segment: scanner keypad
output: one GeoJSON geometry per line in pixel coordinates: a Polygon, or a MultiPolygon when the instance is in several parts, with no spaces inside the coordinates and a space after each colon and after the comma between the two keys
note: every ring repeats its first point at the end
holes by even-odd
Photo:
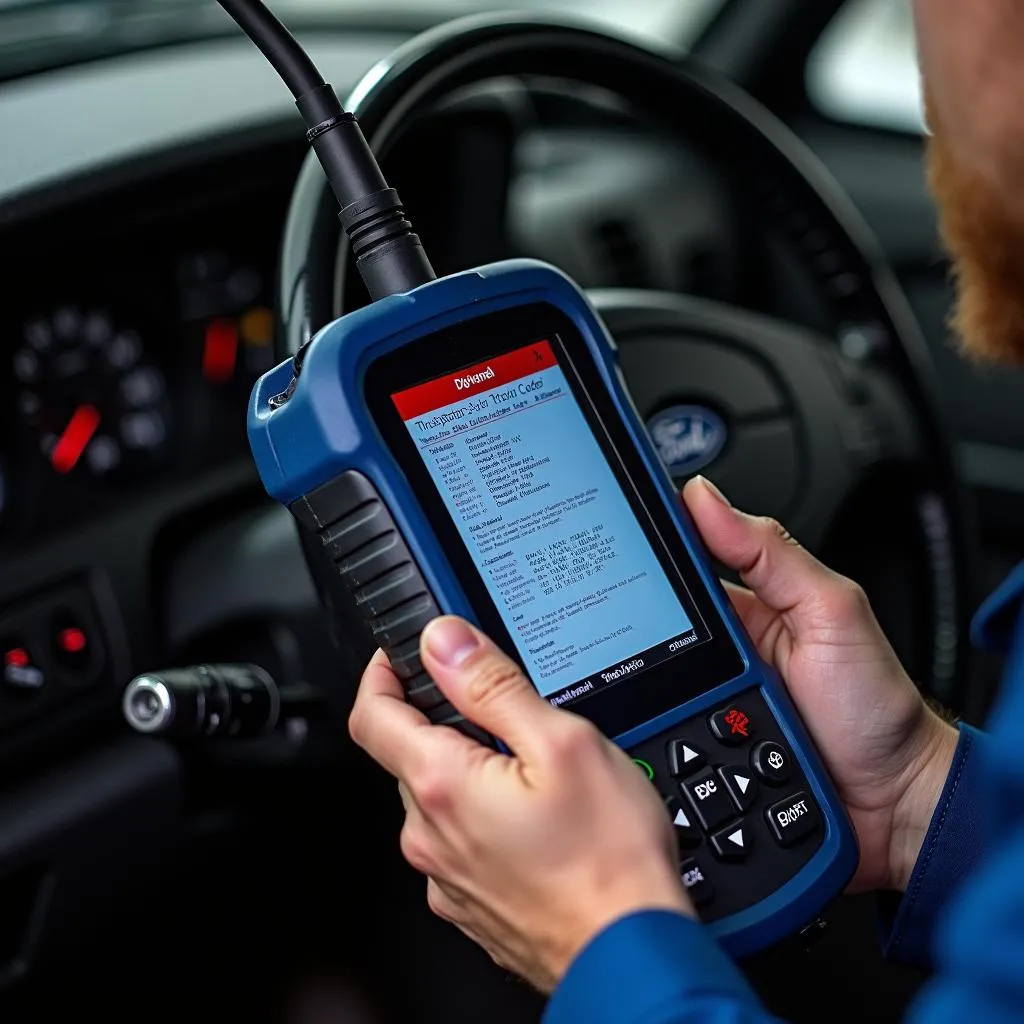
{"type": "Polygon", "coordinates": [[[745,692],[731,702],[685,721],[631,749],[629,754],[653,773],[651,780],[661,794],[676,835],[680,854],[681,879],[697,903],[702,919],[710,921],[739,912],[774,893],[804,867],[824,841],[824,823],[804,773],[759,689],[745,692]]]}

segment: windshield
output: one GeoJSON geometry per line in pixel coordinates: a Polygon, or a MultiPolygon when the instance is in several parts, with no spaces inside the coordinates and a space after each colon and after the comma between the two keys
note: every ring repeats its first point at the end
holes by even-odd
{"type": "MultiPolygon", "coordinates": [[[[0,0],[0,76],[18,73],[87,56],[129,51],[165,41],[203,37],[223,31],[231,25],[214,0],[0,0]]],[[[653,43],[686,47],[725,0],[503,0],[360,0],[271,0],[272,9],[295,31],[355,23],[415,31],[452,18],[478,12],[518,10],[572,16],[596,22],[622,34],[636,36],[653,43]]]]}
{"type": "MultiPolygon", "coordinates": [[[[616,31],[644,36],[654,41],[684,45],[692,39],[723,0],[503,0],[447,0],[443,3],[426,0],[375,0],[372,6],[375,11],[434,11],[438,21],[471,13],[516,10],[532,11],[573,16],[603,23],[616,31]]],[[[367,6],[360,0],[276,0],[275,9],[286,20],[290,12],[340,11],[345,8],[356,9],[367,6]]]]}

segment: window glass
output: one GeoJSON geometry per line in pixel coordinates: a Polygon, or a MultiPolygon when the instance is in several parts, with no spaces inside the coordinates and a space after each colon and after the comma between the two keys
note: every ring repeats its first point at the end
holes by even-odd
{"type": "Polygon", "coordinates": [[[812,54],[807,68],[807,88],[812,102],[827,116],[843,121],[904,131],[921,132],[924,128],[921,87],[909,0],[850,0],[841,9],[812,54]]]}

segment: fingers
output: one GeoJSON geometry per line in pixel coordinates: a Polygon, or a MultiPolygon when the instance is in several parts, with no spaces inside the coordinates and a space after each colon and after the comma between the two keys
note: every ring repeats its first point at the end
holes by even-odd
{"type": "Polygon", "coordinates": [[[817,597],[824,587],[837,585],[840,579],[795,542],[783,528],[772,519],[751,516],[733,508],[717,488],[702,476],[688,481],[683,491],[683,499],[709,551],[724,564],[739,573],[744,582],[768,607],[778,612],[790,611],[803,601],[817,597]]]}
{"type": "Polygon", "coordinates": [[[542,750],[543,737],[561,717],[553,707],[542,699],[515,663],[481,633],[463,620],[451,615],[433,620],[425,629],[421,641],[421,655],[425,667],[456,709],[468,719],[504,741],[517,754],[528,759],[542,750]]]}
{"type": "Polygon", "coordinates": [[[429,722],[421,713],[405,702],[401,686],[385,654],[378,650],[364,672],[349,721],[351,737],[390,773],[398,777],[407,778],[416,774],[416,769],[429,754],[428,748],[432,749],[441,730],[431,730],[429,722]]]}

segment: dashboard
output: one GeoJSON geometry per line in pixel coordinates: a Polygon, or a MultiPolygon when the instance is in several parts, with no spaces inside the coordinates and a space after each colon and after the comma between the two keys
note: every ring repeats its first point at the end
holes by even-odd
{"type": "Polygon", "coordinates": [[[0,449],[0,551],[43,539],[130,504],[143,489],[165,488],[189,476],[215,468],[244,454],[245,407],[251,383],[273,364],[274,317],[271,308],[279,236],[291,180],[302,154],[285,151],[264,162],[260,178],[235,177],[245,167],[223,166],[220,186],[187,175],[138,187],[5,233],[8,298],[0,315],[0,336],[6,339],[0,373],[3,424],[0,449]]]}

